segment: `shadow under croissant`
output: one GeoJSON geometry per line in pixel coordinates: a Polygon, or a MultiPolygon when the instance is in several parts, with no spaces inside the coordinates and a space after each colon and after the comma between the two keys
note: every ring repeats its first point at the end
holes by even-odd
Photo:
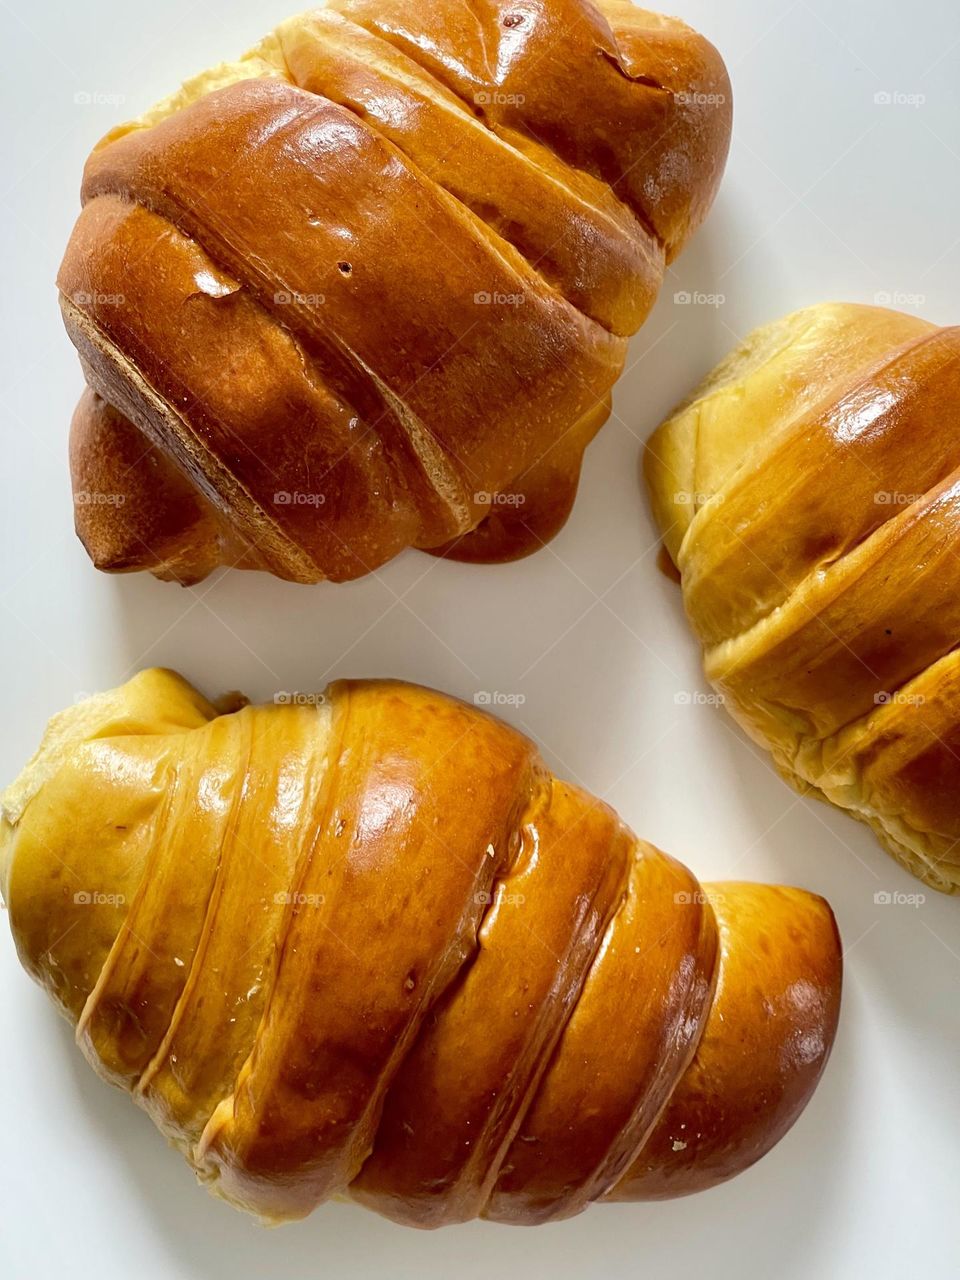
{"type": "Polygon", "coordinates": [[[436,1232],[410,1231],[351,1204],[329,1203],[305,1220],[269,1229],[212,1197],[198,1194],[192,1174],[173,1147],[164,1149],[147,1117],[118,1106],[113,1091],[96,1078],[76,1050],[66,1023],[56,1020],[66,1074],[97,1138],[111,1144],[111,1155],[122,1161],[145,1211],[156,1222],[156,1237],[174,1274],[199,1280],[301,1280],[316,1275],[360,1274],[420,1277],[426,1260],[446,1262],[462,1277],[485,1276],[502,1268],[505,1248],[516,1251],[517,1265],[562,1280],[575,1280],[609,1267],[619,1274],[634,1274],[642,1256],[644,1275],[664,1275],[676,1272],[678,1241],[709,1241],[718,1279],[742,1275],[743,1258],[750,1257],[753,1273],[805,1280],[817,1239],[832,1240],[840,1201],[836,1191],[847,1175],[842,1158],[854,1084],[851,1057],[838,1053],[807,1114],[763,1161],[732,1180],[692,1199],[648,1203],[596,1205],[586,1215],[529,1231],[477,1221],[436,1232]]]}
{"type": "MultiPolygon", "coordinates": [[[[14,840],[4,889],[21,960],[78,1024],[80,1045],[100,1074],[131,1091],[177,1145],[205,1141],[192,1160],[226,1197],[269,1218],[297,1217],[353,1183],[354,1196],[400,1220],[430,1227],[479,1215],[526,1223],[576,1212],[599,1197],[638,1199],[687,1194],[747,1168],[780,1138],[808,1100],[832,1044],[839,1002],[839,942],[827,904],[804,891],[735,883],[700,887],[686,869],[634,837],[607,808],[545,772],[533,745],[496,719],[429,690],[374,681],[340,683],[323,696],[324,717],[310,707],[211,705],[175,674],[154,670],[61,714],[3,803],[14,840]],[[210,824],[209,789],[186,771],[193,747],[205,746],[218,774],[232,744],[248,777],[259,776],[261,749],[282,768],[300,733],[309,748],[299,767],[312,780],[302,803],[320,806],[327,857],[313,859],[314,839],[297,879],[298,843],[277,844],[275,823],[244,804],[230,829],[235,874],[224,879],[201,954],[192,939],[207,910],[223,844],[210,824]],[[260,992],[283,924],[283,955],[299,957],[269,988],[273,1008],[281,1008],[283,985],[298,987],[304,1013],[273,1041],[279,1091],[264,1105],[235,1071],[263,1010],[231,1016],[260,992]],[[353,1128],[334,1177],[317,1163],[329,1099],[344,1097],[354,1081],[342,1050],[328,1057],[320,1047],[353,1038],[376,1065],[352,1105],[366,1129],[353,1128]],[[451,987],[434,1019],[418,1024],[467,956],[430,929],[440,904],[450,904],[455,928],[472,937],[489,896],[475,889],[498,875],[497,851],[509,861],[508,890],[480,931],[484,941],[462,987],[451,987]],[[403,805],[407,790],[382,786],[384,762],[418,777],[439,757],[450,764],[443,786],[433,770],[422,821],[461,854],[445,857],[403,823],[383,823],[383,802],[403,805]],[[268,1135],[286,1089],[304,1101],[267,1177],[259,1154],[228,1166],[206,1137],[219,1124],[233,1144],[252,1097],[249,1131],[254,1145],[268,1135]],[[119,799],[143,780],[128,751],[150,760],[146,798],[176,838],[149,829],[158,856],[145,865],[129,847],[149,831],[119,799]],[[460,1199],[447,1206],[437,1198],[435,1170],[448,1152],[474,1163],[452,1185],[460,1199]],[[477,1044],[463,1074],[460,1014],[466,1008],[494,1053],[477,1044]],[[563,1030],[563,1044],[538,1098],[528,1092],[538,1053],[550,1053],[563,1030]],[[170,800],[154,767],[167,749],[184,759],[170,800]],[[280,882],[325,906],[322,921],[294,910],[280,882]],[[110,888],[64,896],[62,876],[75,855],[77,880],[110,888]],[[190,1061],[211,1080],[219,1062],[228,1074],[210,1088],[186,1084],[190,1061]],[[341,940],[352,919],[362,923],[364,959],[341,940]],[[91,788],[102,756],[112,779],[97,806],[91,788]],[[405,1166],[408,1134],[421,1132],[420,1167],[405,1166]],[[372,811],[382,843],[374,849],[345,832],[369,831],[372,811]],[[472,778],[470,808],[453,808],[465,774],[472,778]],[[317,751],[331,752],[342,768],[317,774],[317,751]],[[530,842],[513,843],[519,813],[529,816],[530,842]],[[432,1092],[446,1046],[447,1093],[432,1092]],[[549,1163],[522,1143],[527,1134],[547,1145],[549,1163]],[[554,996],[579,991],[576,1017],[554,996]],[[276,928],[264,930],[250,903],[260,902],[276,928]],[[508,1094],[514,1097],[487,1123],[491,1100],[508,1094]],[[375,990],[387,1013],[364,1019],[375,990]],[[529,947],[530,928],[553,945],[529,947]],[[69,918],[81,911],[85,927],[75,934],[69,918]],[[528,892],[537,914],[521,919],[528,892]],[[409,893],[429,875],[430,893],[409,893]],[[298,986],[304,973],[330,979],[298,986]],[[609,1040],[616,1019],[627,1033],[609,1040]],[[573,831],[578,858],[566,856],[573,831]],[[403,744],[420,742],[414,761],[403,744]]],[[[288,812],[285,787],[264,796],[283,806],[283,829],[312,828],[307,815],[288,812]]]]}

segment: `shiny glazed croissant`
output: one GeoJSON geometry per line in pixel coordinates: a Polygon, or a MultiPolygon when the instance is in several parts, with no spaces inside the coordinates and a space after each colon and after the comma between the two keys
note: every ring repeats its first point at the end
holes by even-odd
{"type": "Polygon", "coordinates": [[[687,614],[704,647],[706,672],[746,731],[771,750],[780,773],[798,789],[820,795],[870,825],[896,859],[936,890],[960,891],[960,527],[960,328],[945,328],[893,311],[850,305],[824,305],[797,313],[750,336],[652,436],[645,460],[656,516],[681,577],[687,614]]]}
{"type": "Polygon", "coordinates": [[[382,681],[337,683],[321,695],[221,714],[176,675],[151,670],[54,718],[35,758],[2,799],[2,885],[20,958],[76,1027],[78,1042],[97,1072],[133,1095],[216,1193],[269,1220],[300,1217],[331,1196],[345,1194],[404,1224],[436,1226],[481,1216],[520,1225],[569,1216],[596,1199],[637,1200],[679,1195],[719,1182],[752,1164],[785,1133],[813,1091],[832,1044],[840,999],[841,960],[834,918],[822,899],[795,889],[726,883],[704,889],[683,866],[631,835],[608,807],[549,773],[529,740],[484,713],[424,688],[382,681]]]}
{"type": "Polygon", "coordinates": [[[610,389],[623,367],[627,343],[653,306],[666,267],[708,212],[722,174],[732,125],[729,81],[717,51],[688,27],[617,0],[339,0],[285,22],[244,58],[200,75],[140,119],[116,129],[97,146],[85,167],[83,205],[58,278],[62,310],[89,384],[73,419],[71,457],[78,533],[97,567],[195,582],[223,562],[303,582],[356,579],[411,545],[468,560],[504,560],[533,551],[562,527],[574,499],[584,449],[609,414],[610,389]]]}

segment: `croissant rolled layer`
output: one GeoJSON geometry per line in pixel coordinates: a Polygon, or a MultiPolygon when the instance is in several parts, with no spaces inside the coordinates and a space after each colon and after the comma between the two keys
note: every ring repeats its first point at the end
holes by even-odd
{"type": "Polygon", "coordinates": [[[955,428],[960,400],[960,332],[884,309],[830,304],[800,312],[751,336],[651,438],[646,457],[656,515],[681,576],[687,613],[703,646],[707,673],[747,732],[772,751],[777,767],[793,785],[831,801],[871,826],[890,853],[931,887],[950,892],[960,891],[960,725],[957,531],[960,526],[960,436],[955,428]]]}
{"type": "Polygon", "coordinates": [[[608,415],[610,390],[624,365],[627,337],[641,325],[656,298],[666,266],[708,212],[725,162],[731,123],[730,83],[716,50],[684,25],[615,0],[550,0],[533,8],[491,0],[466,8],[457,0],[342,0],[284,22],[243,59],[199,75],[141,119],[115,129],[95,148],[85,169],[82,208],[58,277],[63,316],[90,385],[73,419],[71,453],[78,533],[98,567],[196,582],[218,564],[260,569],[302,582],[359,578],[410,545],[472,560],[504,560],[533,551],[560,529],[573,503],[584,449],[608,415]]]}
{"type": "Polygon", "coordinates": [[[384,681],[344,681],[308,698],[221,711],[171,672],[149,671],[54,718],[36,756],[2,798],[0,882],[21,961],[74,1025],[81,1049],[101,1076],[130,1093],[217,1194],[269,1221],[300,1217],[331,1196],[347,1195],[402,1223],[430,1227],[481,1217],[525,1225],[570,1216],[597,1200],[640,1200],[684,1194],[729,1178],[769,1151],[807,1103],[829,1054],[839,1010],[841,959],[834,918],[823,900],[799,890],[736,883],[701,886],[685,867],[633,835],[606,805],[551,774],[528,739],[481,711],[424,688],[384,681]]]}

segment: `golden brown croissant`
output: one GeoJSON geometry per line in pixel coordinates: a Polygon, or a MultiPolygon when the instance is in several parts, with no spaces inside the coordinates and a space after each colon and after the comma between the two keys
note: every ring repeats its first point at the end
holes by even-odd
{"type": "Polygon", "coordinates": [[[955,430],[960,393],[960,328],[945,328],[893,311],[850,305],[826,305],[802,311],[751,335],[652,436],[645,461],[657,519],[681,576],[687,613],[704,649],[707,674],[745,730],[771,750],[780,773],[798,789],[820,795],[871,826],[890,853],[930,886],[953,893],[960,890],[960,604],[960,434],[955,430]]]}
{"type": "Polygon", "coordinates": [[[503,560],[533,551],[562,527],[574,499],[584,449],[608,415],[610,390],[624,364],[627,340],[649,313],[669,263],[705,216],[718,186],[729,143],[732,104],[725,67],[712,46],[680,22],[637,9],[626,0],[546,0],[534,6],[499,0],[339,0],[284,23],[244,58],[202,74],[140,119],[111,132],[85,166],[83,205],[58,278],[62,310],[89,384],[73,420],[71,455],[78,533],[97,566],[195,582],[223,562],[299,581],[356,579],[411,545],[470,560],[503,560]]]}
{"type": "Polygon", "coordinates": [[[832,1045],[840,1000],[841,958],[833,916],[823,900],[799,890],[743,884],[702,887],[684,867],[632,835],[607,806],[550,775],[529,740],[480,711],[425,689],[382,681],[338,683],[321,695],[221,714],[177,675],[152,670],[53,719],[36,757],[2,799],[2,885],[20,958],[74,1024],[82,1050],[100,1075],[130,1092],[217,1194],[270,1220],[302,1216],[326,1198],[344,1193],[405,1224],[437,1226],[478,1216],[524,1225],[569,1216],[596,1199],[635,1200],[679,1195],[719,1182],[753,1163],[783,1135],[810,1097],[832,1045]]]}

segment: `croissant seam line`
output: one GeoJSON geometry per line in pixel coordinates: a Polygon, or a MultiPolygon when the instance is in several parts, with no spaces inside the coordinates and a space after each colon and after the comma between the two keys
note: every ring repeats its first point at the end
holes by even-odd
{"type": "Polygon", "coordinates": [[[236,844],[235,836],[241,808],[246,796],[253,751],[252,726],[244,723],[244,740],[242,781],[231,798],[230,808],[218,849],[217,864],[205,906],[203,920],[188,972],[176,1002],[173,1007],[167,1028],[155,1052],[143,1070],[132,1092],[135,1097],[144,1098],[145,1092],[163,1065],[189,1004],[200,967],[204,963],[223,895],[224,883],[236,844]]]}
{"type": "MultiPolygon", "coordinates": [[[[698,942],[708,922],[714,943],[712,950],[710,974],[697,1013],[696,1032],[688,1038],[682,1057],[672,1063],[668,1052],[663,1054],[623,1129],[615,1133],[608,1148],[587,1180],[584,1189],[586,1194],[577,1198],[575,1212],[579,1212],[589,1204],[599,1202],[612,1192],[624,1176],[640,1158],[683,1077],[693,1061],[704,1033],[719,979],[720,957],[719,930],[712,905],[707,898],[700,903],[701,919],[698,942]],[[624,1150],[624,1134],[630,1134],[647,1098],[659,1089],[664,1091],[659,1105],[640,1132],[631,1138],[629,1148],[624,1150]],[[665,1087],[673,1077],[669,1088],[665,1087]]],[[[659,937],[664,938],[676,931],[676,921],[659,937]]],[[[690,984],[692,990],[696,984],[697,971],[694,967],[690,984]]]]}
{"type": "MultiPolygon", "coordinates": [[[[588,953],[582,959],[555,1026],[540,1046],[528,1086],[516,1107],[499,1150],[493,1154],[486,1174],[479,1184],[480,1201],[476,1217],[483,1215],[496,1191],[499,1175],[526,1118],[538,1099],[542,1085],[556,1058],[562,1038],[576,1010],[607,936],[628,898],[637,843],[631,837],[624,852],[618,892],[612,894],[603,924],[596,929],[595,937],[588,953]]],[[[591,894],[589,906],[583,910],[577,933],[572,936],[562,957],[555,957],[558,974],[562,973],[575,955],[581,940],[584,926],[604,890],[604,877],[600,874],[591,894]]],[[[491,1113],[480,1136],[495,1125],[497,1117],[491,1113]]],[[[547,1021],[548,1013],[545,1003],[540,1020],[547,1021]]],[[[624,834],[619,828],[612,839],[624,834]]],[[[476,1141],[473,1148],[478,1150],[481,1144],[476,1141]]],[[[561,840],[570,834],[566,831],[561,840]]]]}
{"type": "MultiPolygon", "coordinates": [[[[758,440],[749,449],[746,456],[707,499],[698,506],[678,550],[678,560],[683,561],[686,541],[695,542],[699,534],[698,522],[704,524],[710,515],[727,500],[738,479],[758,472],[769,464],[771,452],[764,452],[764,440],[758,440]]],[[[846,401],[870,386],[880,375],[888,372],[922,346],[937,345],[944,340],[944,330],[937,330],[931,333],[922,334],[899,347],[893,352],[865,366],[860,378],[843,396],[846,401]]],[[[751,626],[757,625],[789,602],[790,597],[819,569],[830,568],[869,541],[892,521],[905,513],[890,506],[881,522],[854,542],[833,560],[812,568],[796,585],[782,601],[757,618],[751,626]]],[[[835,409],[837,405],[828,388],[820,399],[806,409],[788,416],[778,439],[783,443],[806,424],[813,426],[822,418],[824,409],[835,409]]],[[[697,433],[693,448],[694,468],[699,454],[701,406],[722,395],[728,390],[728,383],[698,402],[694,397],[687,402],[686,411],[697,405],[697,433]]],[[[785,341],[760,368],[766,368],[797,340],[795,336],[785,341]]],[[[947,476],[928,487],[927,493],[938,487],[947,476]]],[[[682,404],[674,414],[674,419],[685,411],[682,404]]],[[[729,639],[737,639],[749,633],[749,629],[729,639]]],[[[951,363],[960,361],[959,353],[951,363]]],[[[950,475],[960,470],[959,464],[950,475]]]]}
{"type": "MultiPolygon", "coordinates": [[[[611,1193],[637,1160],[641,1159],[657,1126],[667,1110],[674,1094],[697,1056],[715,1000],[720,979],[722,963],[722,945],[719,926],[713,906],[707,894],[701,906],[708,907],[709,915],[702,918],[701,933],[708,919],[714,943],[711,959],[711,969],[704,996],[699,1009],[695,1034],[690,1037],[683,1056],[674,1069],[672,1087],[664,1091],[664,1096],[659,1107],[639,1140],[633,1153],[622,1165],[603,1190],[591,1198],[591,1202],[600,1201],[611,1193]]],[[[667,1061],[662,1059],[651,1087],[656,1088],[661,1084],[668,1069],[667,1061]]]]}
{"type": "MultiPolygon", "coordinates": [[[[860,723],[865,723],[880,705],[876,704],[855,714],[820,736],[805,729],[798,730],[798,744],[791,762],[792,769],[804,747],[822,747],[845,731],[860,723]]],[[[919,679],[929,670],[960,650],[960,638],[923,665],[906,673],[897,680],[887,682],[888,687],[879,691],[888,695],[892,701],[915,681],[919,679]]],[[[776,708],[780,714],[797,718],[808,725],[811,721],[809,712],[799,710],[791,704],[763,698],[759,705],[776,708]]],[[[729,668],[722,676],[707,676],[711,684],[723,693],[724,682],[728,680],[730,672],[729,668]]],[[[880,679],[864,661],[864,668],[874,680],[880,679]]],[[[838,642],[856,656],[853,650],[837,636],[838,642]]],[[[819,617],[814,609],[808,609],[810,617],[815,620],[819,617]]],[[[960,761],[960,756],[951,750],[953,756],[960,761]]],[[[738,642],[742,637],[736,637],[734,643],[738,642]]],[[[803,776],[798,769],[798,776],[803,776]]]]}
{"type": "MultiPolygon", "coordinates": [[[[282,41],[278,41],[280,56],[283,62],[280,81],[322,103],[328,103],[348,112],[383,143],[400,154],[406,164],[479,224],[499,243],[509,245],[524,259],[543,285],[558,301],[572,308],[586,321],[594,324],[613,337],[627,337],[579,307],[559,288],[548,280],[539,269],[539,263],[564,237],[559,237],[538,259],[534,260],[473,210],[469,205],[446,186],[426,173],[404,148],[387,136],[373,119],[349,104],[298,84],[290,67],[282,41]]],[[[483,114],[470,109],[467,100],[440,81],[423,65],[381,34],[361,24],[344,19],[344,25],[356,28],[411,62],[420,75],[447,92],[465,109],[468,117],[482,126],[503,146],[516,155],[518,159],[579,203],[585,204],[598,216],[625,235],[629,234],[607,210],[582,196],[514,146],[491,126],[483,114]]],[[[617,195],[612,185],[602,178],[569,164],[532,133],[527,134],[566,167],[605,185],[621,207],[664,252],[664,241],[649,221],[617,195]]],[[[252,78],[267,82],[275,77],[263,74],[252,78]]],[[[152,128],[161,121],[141,127],[144,132],[152,128]]],[[[177,114],[187,108],[181,107],[171,114],[177,114]]]]}
{"type": "MultiPolygon", "coordinates": [[[[279,276],[274,281],[272,306],[266,271],[258,271],[230,241],[208,221],[210,212],[202,192],[196,204],[188,205],[167,193],[134,191],[133,185],[115,181],[97,183],[95,195],[114,195],[161,218],[200,247],[218,269],[238,279],[247,299],[289,337],[302,359],[308,359],[331,394],[348,407],[352,415],[364,422],[365,430],[361,439],[345,447],[334,466],[371,434],[380,442],[386,456],[396,451],[414,465],[439,502],[447,506],[460,524],[468,520],[466,490],[450,458],[450,449],[435,437],[435,433],[403,404],[403,399],[315,310],[286,305],[284,317],[278,314],[276,296],[280,291],[296,295],[279,276]],[[351,398],[348,402],[330,380],[330,370],[322,366],[320,353],[311,348],[315,345],[333,350],[373,395],[383,410],[374,420],[361,416],[351,398]],[[438,488],[409,424],[413,418],[441,451],[443,457],[435,460],[444,473],[448,494],[438,488]],[[388,439],[378,427],[386,421],[394,422],[399,431],[388,439]],[[293,329],[290,319],[299,315],[306,322],[301,329],[293,329]],[[234,257],[225,261],[222,248],[234,257]],[[211,235],[216,242],[216,251],[211,242],[211,235]],[[459,491],[456,499],[450,490],[459,491]]],[[[246,489],[251,504],[320,572],[312,557],[291,539],[246,489]]]]}
{"type": "MultiPolygon", "coordinates": [[[[295,572],[305,568],[319,575],[320,569],[311,556],[296,543],[230,471],[227,487],[222,484],[227,468],[216,457],[180,411],[101,327],[95,318],[82,311],[68,298],[61,294],[61,305],[66,316],[71,309],[79,319],[75,320],[78,328],[88,324],[100,340],[103,352],[138,396],[143,396],[145,390],[162,408],[165,425],[171,427],[179,448],[198,466],[203,478],[221,501],[214,506],[215,514],[233,527],[246,545],[256,547],[262,555],[261,540],[256,537],[255,517],[260,516],[271,528],[276,542],[272,552],[279,568],[295,572]],[[230,498],[240,495],[248,509],[241,512],[230,498]]],[[[134,423],[147,442],[169,457],[166,443],[152,427],[148,430],[134,423]]],[[[177,456],[172,461],[191,486],[197,490],[196,479],[181,463],[177,456]]],[[[88,377],[88,385],[118,412],[127,416],[123,408],[91,384],[88,377]]],[[[210,411],[200,396],[194,396],[189,407],[200,405],[210,411]]],[[[209,504],[209,498],[200,490],[200,497],[209,504]]],[[[225,430],[234,435],[226,425],[221,423],[225,430]]]]}
{"type": "MultiPolygon", "coordinates": [[[[150,851],[134,897],[119,929],[108,951],[96,980],[87,997],[76,1023],[75,1040],[82,1050],[84,1033],[92,1018],[103,990],[117,966],[120,952],[132,932],[130,917],[134,914],[146,893],[150,873],[160,857],[160,845],[155,841],[150,841],[150,851]]],[[[172,785],[166,786],[158,811],[151,815],[151,826],[153,830],[166,826],[167,813],[173,805],[179,779],[179,766],[174,766],[172,785]]]]}
{"type": "MultiPolygon", "coordinates": [[[[437,84],[457,100],[471,117],[476,120],[500,142],[516,150],[489,121],[485,113],[477,110],[476,104],[471,104],[456,87],[438,78],[424,60],[418,56],[415,44],[409,49],[396,37],[395,33],[381,32],[364,22],[354,20],[354,24],[372,37],[382,41],[407,58],[431,81],[437,84]]],[[[666,247],[664,240],[653,224],[645,210],[622,199],[617,192],[614,185],[601,175],[573,164],[526,126],[516,129],[517,133],[541,146],[565,169],[584,176],[607,187],[614,199],[633,218],[665,253],[666,247]]],[[[574,25],[581,25],[585,18],[581,16],[574,25]]],[[[600,213],[604,212],[597,206],[590,205],[600,213]]]]}
{"type": "MultiPolygon", "coordinates": [[[[875,565],[866,561],[868,549],[884,532],[894,544],[909,533],[908,515],[932,502],[938,490],[948,491],[960,482],[960,461],[954,469],[931,486],[911,505],[890,516],[861,540],[831,561],[813,567],[795,586],[780,604],[775,605],[743,631],[703,648],[705,664],[717,658],[721,649],[731,656],[725,658],[721,672],[709,677],[712,683],[721,683],[739,672],[744,648],[749,651],[749,640],[767,630],[774,630],[790,613],[805,612],[809,620],[818,621],[828,630],[818,611],[801,598],[804,588],[813,583],[807,595],[811,595],[819,584],[828,597],[826,603],[831,604],[856,587],[875,565]],[[828,578],[832,579],[824,589],[822,582],[828,578]],[[902,528],[893,530],[899,522],[902,528]]],[[[952,652],[959,645],[960,640],[902,678],[896,688],[883,691],[894,693],[952,652]]],[[[837,632],[830,632],[837,643],[853,655],[858,656],[837,632]]],[[[876,679],[876,673],[861,659],[863,667],[876,679]]],[[[838,726],[836,732],[859,717],[838,726]]],[[[782,710],[791,710],[785,703],[782,710]]]]}
{"type": "MultiPolygon", "coordinates": [[[[453,99],[456,111],[466,120],[489,133],[498,145],[515,157],[518,164],[525,166],[572,201],[587,208],[620,236],[630,239],[630,232],[609,211],[579,193],[558,175],[553,174],[495,130],[482,113],[470,108],[464,99],[403,50],[380,34],[331,10],[347,30],[353,28],[388,49],[393,57],[399,56],[415,70],[415,78],[423,81],[422,89],[417,85],[407,86],[402,76],[393,74],[392,69],[374,68],[382,78],[422,96],[442,111],[454,113],[442,94],[453,99]],[[441,91],[438,96],[429,92],[434,86],[441,91]]],[[[563,289],[547,279],[539,269],[539,263],[563,239],[562,235],[536,260],[474,210],[448,186],[427,173],[403,145],[388,136],[376,119],[339,97],[334,98],[299,84],[290,66],[281,39],[280,44],[286,77],[292,85],[327,101],[332,102],[358,117],[361,123],[402,154],[406,162],[422,176],[448,195],[469,213],[485,224],[497,239],[512,246],[542,278],[545,284],[587,319],[592,320],[614,336],[622,336],[598,318],[587,313],[568,297],[563,289]]],[[[619,199],[610,188],[612,197],[621,206],[626,217],[636,221],[662,250],[662,245],[654,231],[644,225],[631,208],[619,199]]],[[[317,30],[314,35],[318,42],[326,46],[331,45],[324,30],[317,30]]],[[[438,161],[441,165],[448,154],[457,149],[455,143],[438,161]]],[[[359,64],[364,60],[358,51],[354,56],[359,64]]]]}
{"type": "MultiPolygon", "coordinates": [[[[484,944],[482,940],[483,929],[497,902],[497,886],[515,872],[522,850],[522,839],[518,841],[514,855],[510,858],[510,848],[513,838],[531,819],[530,814],[541,810],[549,799],[550,785],[542,785],[548,780],[537,771],[535,760],[530,778],[525,776],[517,789],[514,827],[506,841],[502,860],[497,866],[490,882],[489,897],[474,922],[472,943],[455,971],[448,975],[439,967],[419,1006],[423,1015],[414,1028],[411,1020],[401,1040],[404,1050],[399,1056],[386,1083],[379,1093],[373,1092],[356,1126],[361,1127],[373,1112],[377,1117],[368,1149],[359,1160],[342,1192],[349,1195],[352,1184],[361,1176],[363,1169],[374,1153],[382,1114],[388,1102],[391,1089],[404,1063],[417,1044],[431,1009],[466,981],[484,944]]],[[[452,937],[460,938],[471,915],[469,897],[465,902],[452,937]]],[[[448,754],[470,733],[469,728],[444,755],[448,754]]],[[[482,862],[473,880],[478,880],[482,862]]]]}
{"type": "MultiPolygon", "coordinates": [[[[538,759],[531,762],[531,773],[517,790],[513,826],[505,842],[505,852],[491,879],[488,897],[474,923],[472,944],[458,968],[426,1004],[425,1017],[442,999],[450,999],[467,980],[484,945],[484,929],[498,902],[498,888],[522,867],[523,830],[550,806],[555,781],[538,759]],[[510,849],[515,840],[516,847],[511,856],[510,849]]],[[[381,1115],[389,1100],[391,1088],[406,1058],[414,1050],[423,1030],[422,1022],[409,1044],[407,1051],[377,1102],[381,1115]]],[[[348,1187],[361,1176],[364,1167],[375,1153],[379,1123],[373,1133],[370,1148],[358,1166],[348,1187]]],[[[459,937],[471,914],[468,898],[458,920],[454,936],[459,937]]]]}
{"type": "MultiPolygon", "coordinates": [[[[373,118],[363,114],[350,104],[327,98],[351,113],[386,145],[398,152],[419,181],[433,189],[437,197],[445,203],[452,202],[460,215],[473,222],[477,231],[483,230],[483,237],[492,252],[516,275],[523,277],[500,246],[506,246],[518,255],[529,268],[549,300],[559,306],[570,307],[586,324],[595,325],[611,338],[623,338],[631,335],[619,332],[606,322],[584,310],[569,297],[564,289],[544,274],[540,264],[564,237],[559,237],[538,258],[534,259],[488,220],[477,213],[466,200],[423,168],[400,143],[388,137],[373,118]]],[[[451,147],[450,151],[438,159],[441,164],[456,147],[451,147]]]]}
{"type": "MultiPolygon", "coordinates": [[[[866,724],[882,707],[877,705],[855,716],[820,739],[808,733],[798,735],[799,746],[793,756],[784,756],[791,770],[799,779],[820,790],[826,769],[817,772],[804,767],[805,753],[814,752],[816,759],[822,761],[824,749],[832,744],[839,746],[839,739],[844,733],[857,726],[866,724]]],[[[895,703],[900,694],[938,665],[960,651],[960,640],[944,653],[902,681],[895,689],[889,690],[890,702],[895,703]]],[[[930,734],[960,763],[960,756],[938,735],[929,729],[930,734]]],[[[857,748],[852,742],[847,751],[841,753],[835,764],[842,760],[857,748]]]]}
{"type": "MultiPolygon", "coordinates": [[[[270,982],[257,1025],[253,1032],[249,1051],[241,1063],[231,1088],[212,1111],[191,1154],[191,1163],[206,1177],[216,1180],[220,1177],[220,1165],[207,1160],[209,1150],[224,1128],[223,1122],[211,1133],[211,1128],[219,1111],[227,1105],[231,1106],[231,1120],[235,1119],[238,1087],[244,1072],[252,1062],[277,989],[295,912],[289,909],[285,914],[280,935],[275,941],[276,958],[270,982]]],[[[346,727],[352,712],[352,702],[349,687],[343,686],[338,692],[338,699],[343,698],[343,705],[330,727],[331,732],[326,744],[324,771],[316,801],[320,815],[310,839],[304,841],[295,871],[291,901],[296,901],[296,897],[312,865],[330,818],[334,796],[333,777],[338,765],[346,735],[346,727]]]]}

